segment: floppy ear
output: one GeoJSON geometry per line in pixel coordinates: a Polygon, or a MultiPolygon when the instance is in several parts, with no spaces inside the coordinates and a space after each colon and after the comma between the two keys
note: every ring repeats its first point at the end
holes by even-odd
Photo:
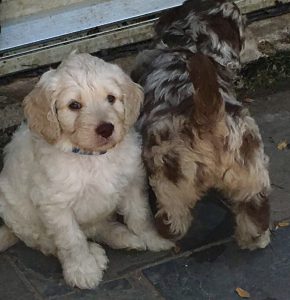
{"type": "Polygon", "coordinates": [[[141,86],[135,83],[128,77],[128,78],[125,84],[123,84],[123,89],[124,93],[123,98],[125,110],[125,125],[128,129],[129,128],[136,122],[140,113],[141,106],[143,102],[144,98],[144,95],[143,90],[141,86]]]}
{"type": "Polygon", "coordinates": [[[24,114],[27,119],[28,125],[32,131],[36,132],[44,138],[48,143],[53,144],[57,141],[60,136],[60,127],[57,118],[55,105],[56,101],[53,96],[53,89],[51,86],[52,75],[56,71],[52,70],[45,73],[41,78],[34,89],[25,98],[23,103],[24,109],[24,114]]]}

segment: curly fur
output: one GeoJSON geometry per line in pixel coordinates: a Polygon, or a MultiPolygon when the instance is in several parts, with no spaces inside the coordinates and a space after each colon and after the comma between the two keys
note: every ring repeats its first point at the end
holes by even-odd
{"type": "Polygon", "coordinates": [[[211,188],[217,188],[228,198],[236,218],[236,237],[240,247],[251,249],[266,246],[269,242],[269,207],[267,198],[270,188],[270,182],[267,168],[269,159],[264,153],[263,144],[258,127],[246,108],[237,100],[233,87],[234,70],[240,66],[239,57],[243,42],[243,18],[235,4],[223,1],[198,1],[188,0],[180,8],[175,8],[164,14],[156,24],[156,40],[154,49],[145,51],[138,55],[136,66],[132,74],[133,79],[144,87],[145,97],[144,105],[138,123],[138,127],[144,139],[143,157],[149,177],[150,184],[156,194],[158,211],[155,217],[157,226],[169,229],[165,236],[174,236],[179,239],[185,234],[192,221],[191,210],[206,191],[211,188]]]}

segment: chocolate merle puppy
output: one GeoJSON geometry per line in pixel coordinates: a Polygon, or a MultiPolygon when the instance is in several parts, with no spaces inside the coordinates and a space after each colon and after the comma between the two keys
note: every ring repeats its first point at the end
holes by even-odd
{"type": "Polygon", "coordinates": [[[268,158],[264,152],[264,148],[257,124],[243,105],[236,98],[233,88],[233,80],[236,69],[240,67],[239,55],[243,45],[244,20],[236,5],[230,2],[209,0],[187,0],[181,7],[171,9],[160,18],[155,27],[156,35],[154,48],[140,53],[132,75],[133,79],[144,87],[145,101],[138,123],[138,127],[142,134],[144,142],[143,157],[147,170],[150,184],[156,196],[158,210],[155,216],[157,227],[167,229],[166,235],[178,240],[186,233],[192,221],[191,210],[199,199],[211,188],[219,189],[228,199],[236,219],[236,240],[241,248],[253,249],[266,247],[270,241],[269,220],[269,206],[267,196],[270,189],[270,181],[268,171],[268,158]]]}

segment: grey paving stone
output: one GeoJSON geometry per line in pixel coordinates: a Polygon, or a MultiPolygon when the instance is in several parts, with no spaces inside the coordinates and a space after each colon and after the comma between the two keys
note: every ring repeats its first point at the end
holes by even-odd
{"type": "Polygon", "coordinates": [[[5,257],[5,255],[1,254],[0,257],[0,299],[3,300],[30,300],[37,299],[33,293],[28,289],[24,283],[20,278],[14,269],[9,262],[5,257]]]}
{"type": "Polygon", "coordinates": [[[109,263],[108,268],[104,276],[104,280],[110,280],[118,278],[136,270],[141,268],[146,265],[154,263],[172,255],[170,251],[155,253],[146,251],[146,252],[129,251],[123,250],[113,250],[106,247],[106,251],[108,255],[109,259],[109,263]]]}
{"type": "MultiPolygon", "coordinates": [[[[24,244],[20,243],[7,251],[7,255],[11,258],[19,269],[23,276],[36,288],[38,292],[46,298],[51,298],[64,296],[75,292],[78,289],[73,289],[67,286],[63,279],[62,272],[60,264],[56,258],[44,256],[38,251],[28,248],[24,244]]],[[[125,275],[135,270],[135,269],[145,265],[149,262],[155,262],[163,256],[163,257],[169,253],[158,254],[143,252],[138,253],[134,251],[130,253],[125,251],[116,251],[110,250],[108,254],[110,261],[109,267],[104,276],[104,287],[102,284],[102,293],[109,291],[109,287],[114,287],[119,290],[123,285],[125,289],[134,290],[126,280],[117,281],[112,281],[121,275],[125,275]],[[110,280],[112,282],[105,283],[110,280]]],[[[93,293],[87,292],[87,297],[95,294],[93,293]]],[[[73,297],[77,297],[80,293],[78,293],[73,297]]]]}
{"type": "MultiPolygon", "coordinates": [[[[266,113],[257,117],[264,140],[266,153],[270,156],[270,161],[269,167],[272,186],[272,191],[270,198],[272,209],[272,220],[278,220],[290,217],[290,207],[289,203],[290,189],[289,181],[290,177],[290,149],[286,149],[282,151],[277,149],[277,145],[282,141],[285,140],[290,143],[290,111],[285,110],[277,113],[266,113]]],[[[272,101],[277,100],[278,104],[281,95],[277,95],[271,98],[272,101]]],[[[273,109],[275,109],[275,105],[273,103],[273,109]]],[[[288,98],[289,100],[290,93],[289,92],[288,98]]],[[[289,110],[290,108],[290,100],[289,102],[289,110]]]]}
{"type": "MultiPolygon", "coordinates": [[[[67,286],[63,279],[61,267],[57,259],[53,257],[47,257],[43,255],[38,251],[28,248],[24,244],[20,243],[10,249],[6,252],[25,277],[43,296],[48,297],[63,296],[71,293],[75,290],[67,286]]],[[[111,281],[119,277],[127,274],[151,262],[155,262],[164,257],[170,255],[169,253],[158,253],[156,254],[147,252],[121,251],[108,250],[107,252],[110,261],[108,269],[105,273],[104,279],[104,283],[110,280],[111,281]]]]}
{"type": "MultiPolygon", "coordinates": [[[[62,278],[61,267],[58,261],[53,257],[46,257],[39,252],[28,248],[24,244],[19,244],[8,251],[8,253],[11,258],[19,269],[22,274],[36,289],[45,299],[125,299],[132,300],[139,299],[143,300],[155,299],[154,293],[154,289],[149,290],[140,285],[133,284],[127,279],[124,278],[106,282],[110,276],[106,276],[102,284],[94,290],[90,291],[75,289],[68,287],[62,278]]],[[[124,255],[119,257],[125,266],[126,261],[126,256],[124,255]]],[[[131,254],[134,256],[138,257],[138,255],[131,254]]],[[[0,291],[0,300],[1,296],[1,288],[0,291]]]]}
{"type": "Polygon", "coordinates": [[[191,257],[183,258],[156,266],[142,271],[145,275],[159,291],[164,298],[170,300],[209,300],[231,300],[240,299],[235,292],[236,287],[240,287],[248,291],[254,300],[289,300],[290,290],[290,286],[289,282],[290,276],[290,227],[284,229],[280,229],[275,232],[272,237],[272,244],[265,249],[252,252],[238,249],[236,245],[232,243],[217,246],[201,252],[193,254],[191,257]]]}
{"type": "Polygon", "coordinates": [[[7,255],[12,259],[24,277],[36,288],[39,293],[45,297],[50,297],[64,295],[72,292],[72,289],[66,285],[63,279],[61,267],[57,259],[51,256],[48,257],[37,251],[27,247],[23,243],[18,243],[17,245],[11,248],[7,251],[7,255]]]}
{"type": "Polygon", "coordinates": [[[97,289],[90,291],[86,291],[78,290],[72,294],[61,297],[54,298],[54,300],[117,300],[115,299],[122,300],[157,300],[161,298],[154,290],[149,288],[143,287],[139,285],[136,286],[127,279],[118,280],[100,285],[97,289]]]}
{"type": "MultiPolygon", "coordinates": [[[[25,277],[36,289],[44,298],[49,299],[116,299],[117,296],[120,299],[145,299],[143,300],[155,299],[154,290],[149,291],[141,286],[132,285],[127,279],[119,279],[108,282],[110,276],[106,275],[102,284],[96,289],[91,291],[87,291],[71,288],[67,286],[63,279],[60,265],[56,258],[52,257],[46,257],[39,252],[28,248],[24,245],[20,243],[8,251],[8,254],[25,277]]],[[[126,255],[121,256],[120,254],[119,260],[123,266],[128,264],[129,266],[130,261],[126,260],[126,255]]],[[[131,255],[138,259],[138,255],[134,254],[131,255]]],[[[1,296],[1,289],[0,292],[0,300],[1,296]]]]}

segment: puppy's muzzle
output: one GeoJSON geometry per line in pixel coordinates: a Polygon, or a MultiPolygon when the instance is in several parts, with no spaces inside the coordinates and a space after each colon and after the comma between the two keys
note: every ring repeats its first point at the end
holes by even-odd
{"type": "Polygon", "coordinates": [[[102,137],[105,138],[109,138],[112,134],[114,130],[114,125],[111,123],[103,123],[99,125],[96,129],[96,133],[102,137]]]}

